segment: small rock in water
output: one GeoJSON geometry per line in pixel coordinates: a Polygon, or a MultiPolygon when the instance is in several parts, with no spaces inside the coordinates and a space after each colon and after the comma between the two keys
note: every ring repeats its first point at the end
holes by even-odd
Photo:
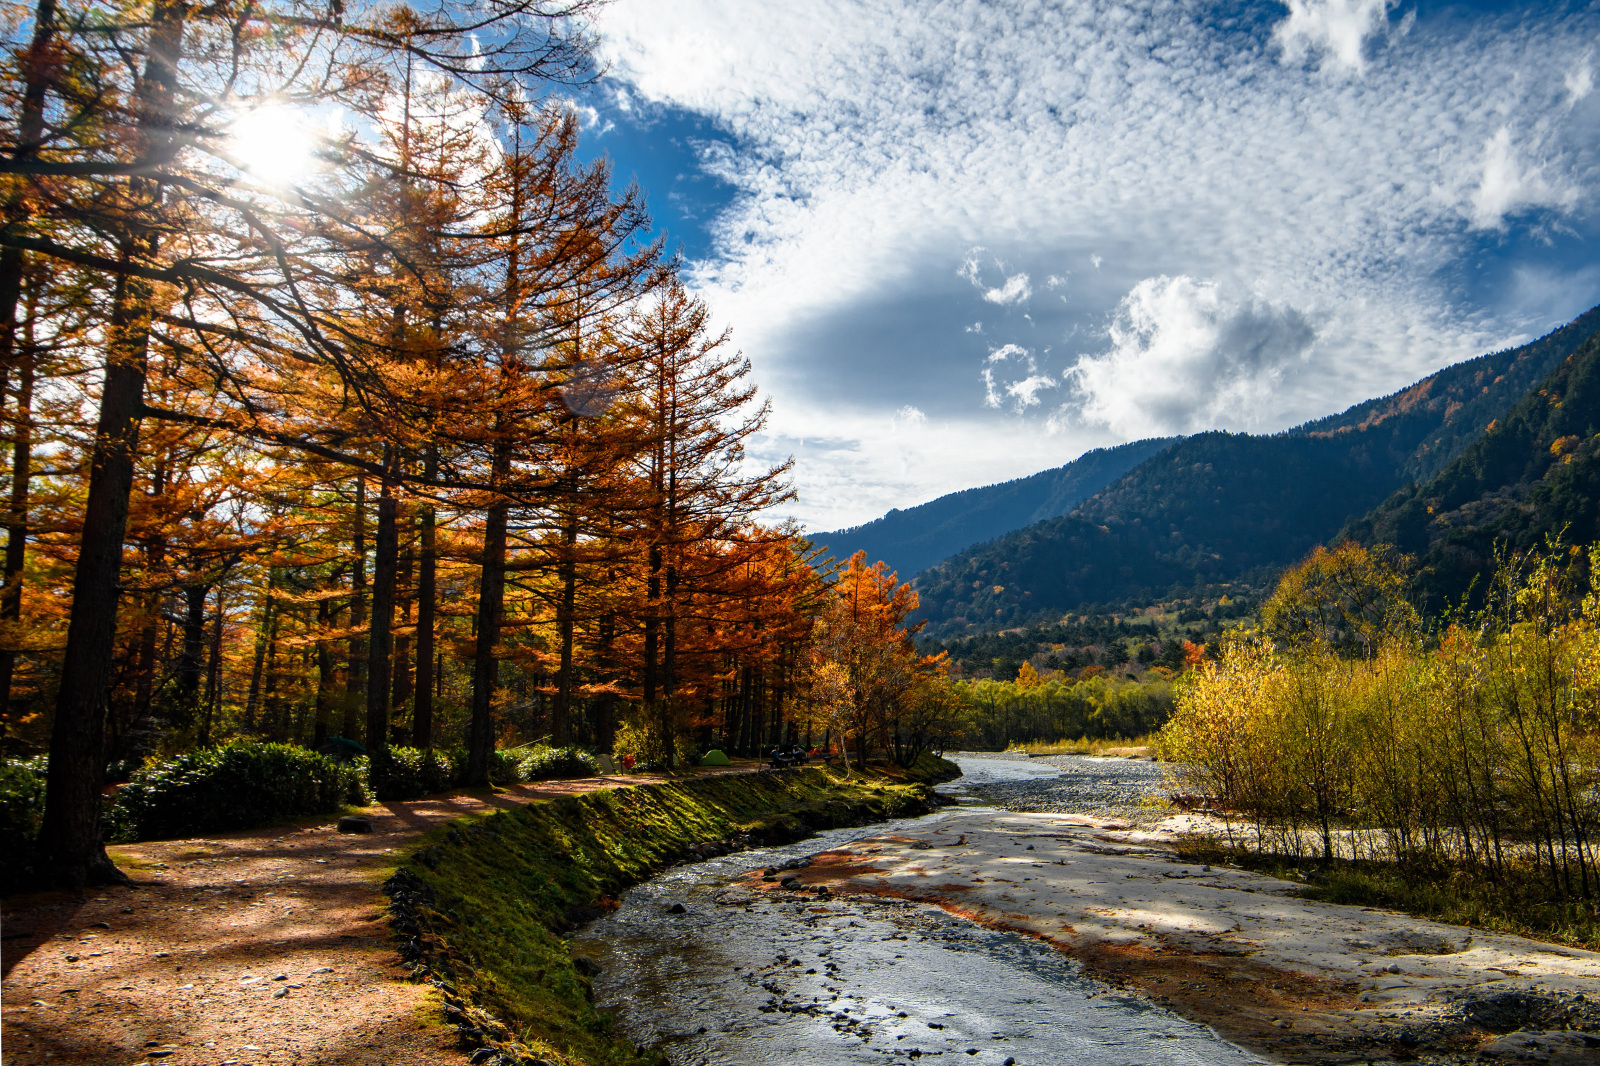
{"type": "Polygon", "coordinates": [[[592,959],[585,956],[574,956],[573,961],[574,970],[581,975],[592,978],[600,973],[600,966],[592,959]]]}
{"type": "Polygon", "coordinates": [[[687,908],[681,903],[673,903],[668,909],[668,913],[674,915],[687,913],[687,908]]]}
{"type": "Polygon", "coordinates": [[[373,826],[371,820],[362,816],[344,816],[339,819],[337,828],[339,833],[373,833],[373,826]]]}

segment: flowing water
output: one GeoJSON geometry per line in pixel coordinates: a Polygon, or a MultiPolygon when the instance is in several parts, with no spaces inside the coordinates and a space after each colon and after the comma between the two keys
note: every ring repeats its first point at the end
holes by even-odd
{"type": "MultiPolygon", "coordinates": [[[[1067,956],[1031,938],[989,930],[929,906],[892,900],[795,898],[795,893],[756,893],[732,882],[746,872],[823,851],[854,839],[926,826],[939,813],[893,823],[827,832],[791,846],[753,850],[675,869],[627,893],[618,910],[574,936],[573,951],[600,966],[594,985],[598,1004],[616,1013],[622,1031],[637,1043],[660,1043],[676,1066],[707,1064],[854,1064],[926,1059],[981,1064],[1117,1066],[1259,1062],[1209,1030],[1087,978],[1067,956]]],[[[981,797],[991,787],[1009,794],[1026,781],[1059,787],[1061,768],[998,760],[960,759],[966,777],[942,790],[981,797]]]]}

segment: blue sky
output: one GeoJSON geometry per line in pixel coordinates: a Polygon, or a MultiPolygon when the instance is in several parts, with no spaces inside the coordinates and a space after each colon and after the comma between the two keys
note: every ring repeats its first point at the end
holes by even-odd
{"type": "Polygon", "coordinates": [[[691,281],[752,360],[775,414],[755,458],[795,457],[796,502],[787,510],[817,531],[854,523],[949,491],[1057,466],[1095,445],[1214,428],[1271,432],[1398,388],[1445,364],[1534,337],[1599,302],[1600,5],[1445,5],[1343,0],[1208,4],[1150,0],[759,3],[754,0],[616,0],[599,17],[609,75],[579,101],[589,112],[588,145],[647,190],[655,217],[685,256],[691,281]]]}

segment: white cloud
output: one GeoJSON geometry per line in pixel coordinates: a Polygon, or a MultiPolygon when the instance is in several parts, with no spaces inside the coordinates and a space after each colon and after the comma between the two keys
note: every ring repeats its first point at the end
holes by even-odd
{"type": "Polygon", "coordinates": [[[1057,426],[1073,411],[1085,421],[1101,424],[1128,438],[1188,432],[1215,427],[1254,429],[1284,371],[1303,360],[1316,337],[1307,316],[1292,308],[1255,299],[1229,300],[1216,282],[1163,276],[1143,280],[1123,299],[1109,332],[1110,349],[1081,358],[1067,375],[1076,397],[1067,411],[1057,411],[1057,426]]]}
{"type": "MultiPolygon", "coordinates": [[[[940,425],[939,443],[908,454],[904,485],[962,488],[969,455],[1073,457],[1059,449],[1115,442],[1124,425],[1244,425],[1242,413],[1199,380],[1186,414],[1179,394],[1162,403],[1135,374],[1110,374],[1111,358],[1136,349],[1088,343],[1146,278],[1210,278],[1223,308],[1298,308],[1317,325],[1314,351],[1255,395],[1254,426],[1273,430],[1400,386],[1444,364],[1543,331],[1551,321],[1493,304],[1478,228],[1518,230],[1530,208],[1547,208],[1532,226],[1593,228],[1600,154],[1592,106],[1566,108],[1600,30],[1600,8],[1425,15],[1389,34],[1379,62],[1372,35],[1385,32],[1387,5],[1377,0],[1293,4],[1275,31],[1225,25],[1199,1],[1088,0],[1064,7],[1013,0],[825,0],[824,9],[748,0],[616,0],[599,16],[608,58],[635,105],[666,104],[702,115],[727,136],[716,170],[737,192],[710,229],[714,253],[691,266],[694,284],[754,359],[759,380],[786,382],[773,398],[793,427],[826,408],[813,394],[816,327],[904,295],[907,319],[950,301],[948,374],[938,385],[971,411],[972,366],[997,345],[1056,346],[1053,368],[987,362],[994,409],[977,412],[968,436],[945,433],[949,412],[918,391],[915,401],[940,425]],[[1086,368],[1107,371],[1093,397],[1107,418],[1090,431],[1077,410],[1041,445],[1045,386],[1023,419],[997,413],[1023,397],[1009,390],[1035,373],[1083,389],[1058,369],[1087,352],[1086,368]],[[1063,264],[1093,265],[1072,277],[1072,299],[1033,302],[1038,329],[983,299],[1016,277],[1044,278],[1063,264]],[[1362,70],[1362,77],[1335,77],[1280,58],[1294,48],[1332,70],[1362,70]],[[982,349],[963,328],[983,313],[982,349]],[[994,447],[974,445],[986,416],[994,447]]],[[[798,457],[799,508],[882,509],[884,481],[849,465],[870,489],[841,501],[816,494],[855,491],[810,464],[835,461],[810,448],[798,457]]],[[[919,338],[900,348],[876,340],[858,356],[895,364],[925,384],[935,373],[919,338]]],[[[852,437],[864,456],[903,398],[888,388],[852,437]]]]}
{"type": "Polygon", "coordinates": [[[1542,165],[1523,166],[1512,143],[1510,130],[1503,125],[1492,137],[1485,141],[1480,182],[1470,198],[1472,225],[1480,229],[1504,229],[1506,216],[1527,208],[1563,206],[1576,197],[1573,190],[1556,187],[1545,178],[1542,165]]]}
{"type": "Polygon", "coordinates": [[[1041,390],[1056,387],[1057,381],[1048,375],[1040,374],[1031,374],[1021,380],[1013,382],[1006,387],[1006,392],[1015,402],[1015,409],[1020,412],[1030,407],[1038,405],[1040,401],[1038,395],[1041,390]]]}
{"type": "Polygon", "coordinates": [[[891,421],[891,428],[896,432],[919,429],[927,422],[927,415],[914,405],[905,405],[900,407],[891,421]]]}
{"type": "Polygon", "coordinates": [[[1025,272],[1009,276],[1002,286],[987,289],[982,298],[987,302],[1000,305],[1018,304],[1030,298],[1032,293],[1029,276],[1025,272]]]}
{"type": "Polygon", "coordinates": [[[1290,15],[1275,28],[1274,37],[1289,62],[1299,62],[1310,52],[1323,52],[1325,65],[1331,63],[1358,72],[1364,68],[1363,52],[1366,39],[1384,27],[1388,10],[1396,0],[1285,0],[1290,15]]]}
{"type": "Polygon", "coordinates": [[[1009,343],[991,350],[985,362],[992,363],[1004,362],[1009,358],[1026,358],[1030,356],[1029,351],[1014,343],[1009,343]]]}
{"type": "Polygon", "coordinates": [[[1589,60],[1586,56],[1584,61],[1575,69],[1567,73],[1564,79],[1564,85],[1568,98],[1568,107],[1574,106],[1588,96],[1593,91],[1593,75],[1589,60]]]}

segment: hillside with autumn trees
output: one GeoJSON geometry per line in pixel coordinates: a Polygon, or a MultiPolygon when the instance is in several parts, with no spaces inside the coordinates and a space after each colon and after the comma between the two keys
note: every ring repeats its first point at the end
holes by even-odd
{"type": "Polygon", "coordinates": [[[580,162],[578,118],[550,90],[595,76],[585,4],[519,0],[485,9],[283,4],[205,7],[163,1],[86,21],[78,5],[40,3],[25,47],[6,59],[0,286],[0,374],[9,457],[4,590],[0,598],[0,740],[42,777],[41,867],[71,883],[120,877],[102,852],[102,786],[160,758],[200,767],[227,740],[367,755],[378,795],[451,782],[485,783],[519,746],[628,752],[669,768],[710,741],[743,752],[809,731],[876,729],[938,665],[917,655],[899,624],[915,599],[857,558],[838,580],[798,534],[760,517],[789,494],[784,467],[749,462],[743,445],[767,417],[744,358],[680,281],[635,187],[618,188],[606,164],[580,162]],[[304,170],[289,176],[256,174],[232,129],[254,116],[326,114],[304,170]],[[818,657],[812,624],[838,596],[836,580],[856,594],[864,581],[894,610],[827,626],[833,652],[818,657]],[[826,699],[812,695],[818,667],[828,678],[826,699]]]}

